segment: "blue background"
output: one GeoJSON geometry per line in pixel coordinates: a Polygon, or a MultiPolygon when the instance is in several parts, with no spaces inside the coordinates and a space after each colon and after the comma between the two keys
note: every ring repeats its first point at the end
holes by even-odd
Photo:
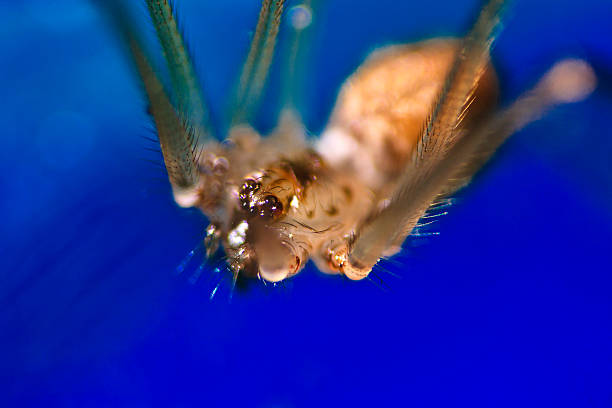
{"type": "MultiPolygon", "coordinates": [[[[364,406],[531,406],[612,407],[612,129],[612,6],[608,0],[516,1],[494,51],[506,103],[533,84],[554,62],[568,55],[590,59],[601,79],[597,92],[585,102],[562,107],[514,136],[459,198],[447,216],[431,227],[438,237],[410,242],[394,262],[385,262],[378,271],[388,289],[383,290],[370,281],[356,282],[320,275],[311,266],[281,288],[237,292],[228,303],[226,285],[212,302],[207,299],[215,282],[208,271],[196,284],[189,283],[190,270],[177,277],[173,270],[198,242],[206,222],[197,212],[175,207],[157,154],[146,150],[151,129],[135,77],[108,27],[89,3],[82,1],[1,1],[0,6],[0,215],[0,400],[7,406],[247,406],[259,407],[364,406]]],[[[316,135],[324,125],[341,82],[377,46],[432,36],[464,33],[477,10],[478,1],[329,0],[315,13],[310,51],[301,63],[306,82],[302,111],[310,130],[316,135]]],[[[220,130],[222,115],[249,43],[259,7],[257,0],[206,1],[179,1],[180,15],[220,130]]],[[[274,123],[279,80],[273,80],[257,123],[263,131],[274,123]]]]}

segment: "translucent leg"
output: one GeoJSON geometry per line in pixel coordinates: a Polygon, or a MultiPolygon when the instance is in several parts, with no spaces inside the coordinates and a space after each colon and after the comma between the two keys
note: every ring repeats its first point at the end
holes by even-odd
{"type": "MultiPolygon", "coordinates": [[[[408,234],[412,231],[418,220],[433,201],[442,194],[448,194],[467,183],[472,176],[491,156],[500,145],[511,135],[529,123],[539,118],[549,109],[559,104],[581,101],[592,92],[596,84],[596,78],[590,66],[582,60],[568,59],[559,62],[552,67],[534,88],[520,97],[508,108],[500,112],[469,136],[462,138],[448,153],[447,157],[439,163],[438,168],[423,181],[433,186],[440,186],[440,182],[446,181],[437,192],[435,188],[426,189],[429,193],[427,206],[418,207],[407,201],[405,206],[396,206],[391,213],[387,212],[390,205],[382,212],[389,219],[392,226],[394,218],[397,223],[409,221],[400,233],[390,230],[383,236],[380,220],[374,219],[371,225],[379,229],[379,235],[368,235],[368,237],[384,237],[372,245],[368,242],[363,241],[363,234],[352,244],[359,243],[367,250],[364,259],[377,259],[386,254],[396,252],[408,234]],[[406,214],[401,211],[411,208],[413,212],[406,214]],[[379,248],[383,249],[378,252],[373,251],[379,248]],[[380,245],[381,240],[385,245],[380,245]]],[[[336,257],[345,274],[352,279],[360,279],[367,276],[373,265],[362,263],[359,258],[352,258],[353,253],[349,252],[350,244],[339,247],[336,257]]]]}

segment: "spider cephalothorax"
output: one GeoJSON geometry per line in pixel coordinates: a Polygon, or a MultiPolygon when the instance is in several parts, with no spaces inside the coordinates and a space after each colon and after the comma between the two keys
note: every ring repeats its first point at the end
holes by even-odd
{"type": "MultiPolygon", "coordinates": [[[[236,180],[225,185],[225,196],[217,201],[217,206],[225,207],[223,211],[212,209],[209,215],[214,226],[214,236],[221,242],[233,271],[247,277],[258,277],[275,282],[294,275],[304,266],[309,258],[317,256],[324,244],[334,239],[339,240],[349,233],[372,204],[373,196],[363,184],[355,180],[346,179],[343,174],[329,167],[318,153],[311,149],[304,148],[291,155],[278,154],[277,159],[231,179],[236,180]],[[222,215],[215,220],[215,214],[222,215]]],[[[266,143],[255,143],[250,148],[265,150],[269,148],[266,143]]],[[[219,159],[228,162],[231,169],[231,160],[219,159]]],[[[215,245],[211,240],[209,246],[215,245]]],[[[205,186],[202,191],[205,196],[205,186]]]]}
{"type": "MultiPolygon", "coordinates": [[[[506,108],[497,110],[497,79],[488,55],[504,6],[504,0],[488,0],[473,27],[463,39],[435,39],[414,44],[387,47],[372,54],[342,88],[328,125],[318,142],[308,140],[291,102],[287,103],[276,130],[263,139],[249,124],[259,101],[272,58],[285,0],[263,0],[260,16],[238,86],[229,133],[220,144],[208,125],[207,111],[198,81],[168,1],[146,0],[166,60],[171,87],[165,87],[159,71],[153,67],[147,48],[121,7],[115,4],[111,7],[143,83],[149,101],[176,202],[183,207],[198,207],[211,221],[204,240],[210,256],[221,244],[233,274],[276,282],[297,274],[310,258],[324,272],[342,274],[353,280],[365,278],[380,258],[395,254],[431,205],[466,184],[506,138],[556,104],[581,100],[593,90],[596,81],[588,63],[569,59],[556,64],[536,86],[506,108]]],[[[293,22],[298,33],[307,26],[303,18],[293,22]]]]}

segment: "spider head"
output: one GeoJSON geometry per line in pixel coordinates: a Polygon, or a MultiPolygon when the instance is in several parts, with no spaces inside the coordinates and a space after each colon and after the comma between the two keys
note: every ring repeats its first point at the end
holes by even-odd
{"type": "Polygon", "coordinates": [[[231,268],[235,274],[248,278],[258,278],[272,282],[279,282],[298,273],[310,257],[317,256],[324,244],[331,240],[341,240],[368,206],[369,199],[367,194],[356,194],[355,181],[341,178],[329,170],[318,154],[308,149],[292,156],[282,156],[278,159],[268,161],[257,170],[242,174],[240,181],[227,189],[228,194],[225,203],[227,209],[223,213],[228,220],[219,224],[225,226],[220,236],[231,268]]]}
{"type": "Polygon", "coordinates": [[[227,233],[224,242],[230,265],[234,272],[247,277],[258,277],[270,282],[278,282],[296,274],[300,269],[307,256],[304,251],[296,247],[289,227],[286,223],[287,214],[290,207],[289,197],[294,190],[291,181],[277,176],[272,176],[273,172],[269,172],[252,174],[244,179],[235,196],[237,205],[232,226],[227,233]]]}

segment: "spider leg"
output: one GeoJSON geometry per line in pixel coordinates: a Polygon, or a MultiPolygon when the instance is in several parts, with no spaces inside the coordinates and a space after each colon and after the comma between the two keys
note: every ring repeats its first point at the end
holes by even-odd
{"type": "Polygon", "coordinates": [[[488,52],[494,38],[505,2],[501,0],[490,0],[483,8],[474,26],[463,40],[453,63],[418,141],[412,158],[407,165],[391,198],[388,205],[357,228],[353,237],[335,250],[331,258],[332,263],[342,272],[351,279],[360,279],[365,278],[380,258],[396,251],[395,244],[404,240],[430,205],[452,173],[454,163],[458,160],[458,154],[465,154],[464,150],[468,150],[470,138],[460,128],[466,111],[472,103],[475,90],[488,62],[488,52]]]}
{"type": "Polygon", "coordinates": [[[130,14],[129,9],[117,1],[94,0],[100,7],[108,13],[121,38],[126,45],[135,67],[141,79],[150,107],[150,112],[154,121],[168,174],[173,190],[175,200],[181,205],[188,206],[192,205],[192,198],[199,184],[200,174],[198,169],[199,153],[197,138],[197,132],[183,120],[172,104],[158,73],[151,61],[150,54],[143,40],[135,26],[135,21],[130,14]]]}
{"type": "Polygon", "coordinates": [[[303,49],[307,34],[305,32],[310,25],[312,18],[312,12],[313,0],[303,0],[300,4],[293,7],[287,13],[293,29],[287,56],[285,56],[281,91],[282,99],[281,105],[282,109],[279,116],[276,129],[268,136],[268,140],[273,143],[277,142],[291,146],[305,145],[306,131],[298,108],[301,97],[299,84],[304,82],[299,80],[305,76],[302,68],[305,64],[300,63],[304,56],[303,49]]]}
{"type": "MultiPolygon", "coordinates": [[[[422,186],[414,185],[411,178],[403,178],[410,183],[400,185],[390,204],[369,224],[364,227],[366,234],[359,231],[349,250],[345,250],[344,260],[347,264],[348,276],[357,279],[364,277],[380,257],[396,252],[406,237],[413,229],[432,202],[442,195],[448,195],[467,183],[472,176],[491,156],[500,145],[512,134],[543,115],[547,110],[559,104],[580,101],[592,92],[596,83],[596,78],[590,66],[584,60],[566,59],[555,64],[533,88],[526,92],[507,108],[499,112],[478,128],[465,135],[459,135],[457,140],[447,150],[445,156],[436,161],[436,167],[418,166],[419,156],[411,163],[410,171],[417,172],[427,170],[425,174],[413,175],[422,186]],[[361,247],[365,255],[356,256],[354,250],[361,247]],[[370,262],[375,261],[370,265],[364,264],[362,258],[370,262]],[[394,223],[401,226],[398,233],[397,227],[393,229],[394,223]],[[384,228],[388,228],[386,235],[384,228]]],[[[428,154],[427,148],[422,148],[422,155],[428,154]]]]}
{"type": "MultiPolygon", "coordinates": [[[[447,196],[468,183],[471,178],[493,154],[508,137],[531,122],[537,120],[548,110],[559,104],[575,102],[582,100],[594,90],[596,83],[596,78],[592,69],[585,61],[573,59],[566,59],[555,64],[533,88],[522,95],[509,107],[499,112],[474,131],[472,135],[461,140],[450,150],[448,156],[440,164],[439,175],[436,179],[441,181],[446,178],[446,182],[441,190],[434,196],[434,200],[441,196],[447,196]]],[[[395,241],[389,241],[383,255],[388,255],[397,252],[406,236],[398,235],[395,241]]],[[[419,223],[412,225],[412,235],[419,223]]]]}
{"type": "Polygon", "coordinates": [[[445,195],[451,194],[468,183],[471,178],[488,160],[507,138],[531,122],[537,120],[548,110],[559,104],[575,102],[582,100],[592,92],[596,84],[596,78],[592,69],[585,61],[573,59],[566,59],[556,63],[533,88],[522,95],[510,106],[499,112],[474,131],[474,139],[478,141],[475,148],[462,164],[458,166],[440,194],[445,195]]]}
{"type": "Polygon", "coordinates": [[[199,142],[203,142],[214,137],[208,125],[208,112],[195,69],[178,26],[176,15],[173,11],[173,6],[171,0],[145,0],[167,63],[175,99],[175,105],[181,119],[189,123],[194,130],[199,142]]]}
{"type": "Polygon", "coordinates": [[[285,63],[286,67],[283,71],[285,73],[283,81],[283,105],[285,110],[289,110],[294,112],[298,112],[297,105],[299,101],[300,88],[296,85],[303,82],[299,80],[304,76],[301,68],[304,64],[301,63],[304,56],[304,43],[308,35],[307,30],[311,23],[313,13],[312,0],[304,0],[300,4],[293,7],[288,11],[288,16],[293,30],[292,37],[285,63]]]}
{"type": "Polygon", "coordinates": [[[233,111],[232,125],[239,125],[248,122],[259,101],[267,78],[275,47],[285,0],[263,0],[255,32],[246,61],[244,65],[240,78],[233,111]]]}

